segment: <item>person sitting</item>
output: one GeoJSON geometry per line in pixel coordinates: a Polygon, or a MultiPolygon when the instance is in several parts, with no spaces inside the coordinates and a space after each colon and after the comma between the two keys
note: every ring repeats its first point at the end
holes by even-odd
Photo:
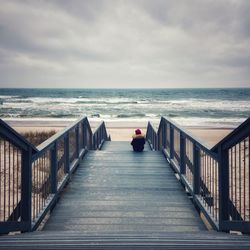
{"type": "Polygon", "coordinates": [[[142,152],[144,148],[145,140],[145,138],[140,129],[136,129],[135,132],[135,133],[132,138],[134,139],[132,140],[131,145],[133,146],[133,150],[136,152],[142,152]]]}

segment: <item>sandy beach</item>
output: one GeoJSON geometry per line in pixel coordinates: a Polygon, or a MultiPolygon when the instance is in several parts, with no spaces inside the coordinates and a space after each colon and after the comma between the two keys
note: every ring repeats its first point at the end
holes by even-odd
{"type": "MultiPolygon", "coordinates": [[[[205,144],[211,147],[221,140],[223,138],[232,131],[232,129],[224,128],[217,129],[213,128],[186,128],[186,130],[190,131],[195,137],[201,141],[207,143],[205,144]]],[[[111,137],[112,140],[117,141],[121,140],[124,141],[130,141],[135,128],[108,128],[108,132],[110,133],[111,137]]],[[[141,129],[145,135],[146,132],[146,128],[141,129]]]]}
{"type": "MultiPolygon", "coordinates": [[[[33,120],[6,120],[6,122],[16,130],[21,133],[33,131],[49,131],[54,130],[57,132],[63,129],[71,124],[75,120],[62,120],[60,121],[56,120],[52,121],[40,120],[41,121],[33,120]]],[[[146,121],[128,121],[121,122],[123,121],[109,121],[105,122],[107,130],[111,137],[112,141],[130,141],[135,129],[140,128],[144,134],[146,133],[147,123],[146,121]]],[[[183,127],[198,139],[205,143],[211,147],[232,131],[232,128],[214,128],[192,127],[183,127]]],[[[93,132],[98,125],[100,121],[93,120],[89,119],[93,132]]]]}

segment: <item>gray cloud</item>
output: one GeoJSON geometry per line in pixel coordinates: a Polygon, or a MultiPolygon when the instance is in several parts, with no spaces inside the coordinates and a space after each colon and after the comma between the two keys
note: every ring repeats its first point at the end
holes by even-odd
{"type": "Polygon", "coordinates": [[[250,0],[223,0],[219,1],[181,0],[177,1],[163,0],[126,0],[90,0],[74,0],[70,1],[62,0],[24,1],[2,0],[0,11],[0,87],[96,87],[200,87],[208,85],[212,87],[224,87],[250,86],[250,18],[249,14],[250,6],[250,0]]]}

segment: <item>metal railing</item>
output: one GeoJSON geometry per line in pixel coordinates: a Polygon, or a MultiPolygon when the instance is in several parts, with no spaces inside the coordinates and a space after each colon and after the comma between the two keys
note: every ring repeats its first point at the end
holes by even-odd
{"type": "Polygon", "coordinates": [[[88,121],[85,116],[72,124],[72,125],[48,139],[37,147],[35,147],[27,141],[14,130],[0,119],[0,211],[0,233],[7,233],[13,231],[28,231],[35,230],[40,224],[48,212],[56,203],[60,193],[69,180],[71,175],[79,164],[80,159],[84,156],[88,149],[95,149],[100,148],[100,144],[107,140],[108,138],[104,121],[97,129],[93,135],[88,121]]]}
{"type": "Polygon", "coordinates": [[[110,138],[107,133],[106,127],[104,122],[102,122],[97,128],[93,134],[93,148],[94,150],[98,149],[102,149],[101,148],[104,142],[110,140],[110,138]]]}
{"type": "Polygon", "coordinates": [[[246,233],[250,233],[250,161],[250,117],[248,119],[211,149],[218,154],[220,169],[220,211],[221,215],[220,222],[221,227],[225,230],[230,230],[241,231],[246,233]]]}
{"type": "Polygon", "coordinates": [[[249,159],[250,117],[247,120],[224,139],[211,149],[184,129],[168,118],[162,117],[158,130],[157,131],[149,121],[146,136],[153,150],[162,150],[174,171],[179,175],[180,180],[185,186],[193,198],[193,202],[197,205],[213,228],[219,230],[224,231],[237,230],[243,232],[250,232],[250,182],[249,159]]]}

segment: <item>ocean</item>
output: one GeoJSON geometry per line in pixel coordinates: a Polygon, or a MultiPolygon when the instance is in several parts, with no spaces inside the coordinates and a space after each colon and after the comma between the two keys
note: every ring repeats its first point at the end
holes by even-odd
{"type": "Polygon", "coordinates": [[[161,116],[167,116],[182,125],[188,126],[217,127],[236,127],[247,118],[250,116],[250,88],[245,88],[223,89],[218,89],[0,89],[0,117],[4,119],[75,119],[84,115],[94,120],[117,121],[143,121],[148,120],[155,121],[159,121],[161,116]]]}

